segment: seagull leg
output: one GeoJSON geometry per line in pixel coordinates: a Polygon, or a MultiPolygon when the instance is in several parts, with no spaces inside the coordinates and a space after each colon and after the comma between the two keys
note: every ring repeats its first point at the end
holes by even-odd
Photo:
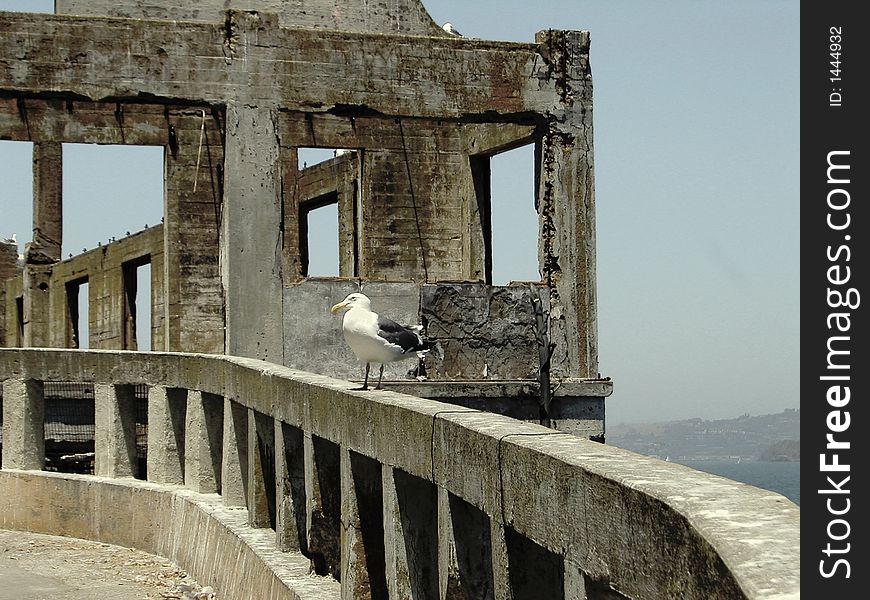
{"type": "Polygon", "coordinates": [[[362,386],[358,388],[352,388],[351,391],[364,391],[368,390],[368,379],[370,367],[370,363],[367,362],[366,364],[364,382],[362,386]]]}
{"type": "Polygon", "coordinates": [[[383,378],[384,364],[382,363],[381,362],[379,379],[377,385],[375,389],[379,389],[377,390],[383,389],[381,386],[382,376],[383,378]]]}

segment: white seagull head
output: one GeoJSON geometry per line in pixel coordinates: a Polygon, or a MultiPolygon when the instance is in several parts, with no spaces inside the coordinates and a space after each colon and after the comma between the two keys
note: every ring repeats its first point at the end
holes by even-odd
{"type": "Polygon", "coordinates": [[[344,312],[353,308],[362,308],[366,310],[371,310],[371,302],[369,298],[363,294],[359,293],[350,293],[343,301],[332,306],[330,310],[334,314],[341,312],[344,312]]]}

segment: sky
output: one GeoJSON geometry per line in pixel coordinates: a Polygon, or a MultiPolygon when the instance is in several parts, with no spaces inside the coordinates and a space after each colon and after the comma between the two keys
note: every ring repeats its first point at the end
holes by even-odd
{"type": "MultiPolygon", "coordinates": [[[[594,155],[596,188],[599,360],[601,374],[614,380],[614,393],[606,402],[607,423],[616,423],[766,414],[799,407],[799,3],[791,0],[543,0],[533,4],[518,0],[423,0],[436,23],[451,22],[464,36],[533,43],[536,31],[550,28],[590,30],[594,95],[594,155]]],[[[162,148],[72,146],[64,148],[65,256],[159,221],[162,211],[162,148]]],[[[520,149],[493,161],[494,280],[537,279],[536,219],[532,204],[532,158],[530,149],[520,149]]],[[[0,141],[0,236],[17,232],[19,243],[30,239],[31,165],[28,144],[0,141]]],[[[312,249],[312,271],[325,275],[338,263],[328,224],[336,218],[327,212],[311,216],[322,220],[324,248],[312,249]]],[[[0,10],[52,11],[53,1],[0,1],[0,10]]]]}

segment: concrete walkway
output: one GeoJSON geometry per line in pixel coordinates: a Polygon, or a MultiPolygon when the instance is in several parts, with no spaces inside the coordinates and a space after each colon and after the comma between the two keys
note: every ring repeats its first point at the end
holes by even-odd
{"type": "Polygon", "coordinates": [[[140,599],[144,600],[213,598],[175,564],[165,559],[132,549],[76,539],[4,530],[0,530],[0,600],[73,600],[140,599]]]}

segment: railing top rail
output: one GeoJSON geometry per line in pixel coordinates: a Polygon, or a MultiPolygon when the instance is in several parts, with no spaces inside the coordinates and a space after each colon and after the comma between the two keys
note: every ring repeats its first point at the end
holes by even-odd
{"type": "Polygon", "coordinates": [[[319,437],[439,485],[530,540],[559,555],[595,579],[606,580],[629,597],[665,597],[675,590],[690,590],[690,598],[799,598],[799,508],[783,496],[736,482],[502,416],[387,391],[361,392],[348,390],[348,382],[246,358],[197,354],[39,349],[0,349],[0,379],[74,380],[117,385],[141,383],[194,390],[222,396],[319,437]]]}

